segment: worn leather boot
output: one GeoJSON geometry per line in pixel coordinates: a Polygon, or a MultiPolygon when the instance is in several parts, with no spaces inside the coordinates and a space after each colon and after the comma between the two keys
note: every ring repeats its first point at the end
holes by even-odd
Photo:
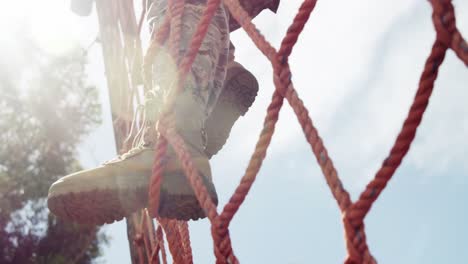
{"type": "MultiPolygon", "coordinates": [[[[52,213],[65,219],[85,224],[101,224],[114,222],[148,205],[148,189],[155,153],[154,148],[156,144],[147,139],[140,145],[115,159],[93,169],[81,171],[61,178],[49,188],[48,205],[52,213]]],[[[237,63],[232,63],[228,69],[224,88],[212,113],[205,123],[205,128],[208,140],[205,148],[202,131],[204,115],[204,111],[188,92],[181,93],[177,100],[175,109],[176,127],[179,134],[184,140],[195,166],[198,170],[213,202],[217,205],[217,195],[213,184],[209,162],[209,158],[220,150],[225,143],[235,121],[246,112],[253,102],[258,90],[258,84],[253,75],[237,63]]],[[[185,175],[180,162],[170,147],[167,154],[166,168],[163,176],[158,213],[160,217],[182,220],[198,219],[206,217],[204,210],[200,206],[192,188],[185,175]]],[[[154,105],[150,99],[144,107],[154,116],[154,105]]]]}
{"type": "MultiPolygon", "coordinates": [[[[218,203],[215,188],[212,182],[211,170],[208,157],[204,152],[204,145],[203,128],[206,117],[204,105],[198,102],[191,89],[187,89],[177,96],[174,107],[175,128],[184,141],[187,151],[189,152],[195,167],[198,171],[211,198],[216,205],[218,203]]],[[[160,217],[181,220],[195,220],[206,217],[204,210],[200,206],[193,189],[182,167],[181,162],[171,147],[169,147],[161,186],[160,201],[158,212],[160,217]]]]}
{"type": "Polygon", "coordinates": [[[205,152],[209,158],[218,153],[218,152],[224,145],[228,138],[232,128],[237,119],[245,114],[253,103],[258,92],[259,86],[255,76],[240,64],[234,61],[232,61],[228,66],[224,87],[215,107],[207,120],[205,126],[207,141],[205,152]]]}
{"type": "Polygon", "coordinates": [[[100,225],[106,223],[110,223],[117,221],[141,208],[146,207],[148,199],[148,190],[149,178],[151,174],[151,165],[154,159],[154,148],[141,146],[133,149],[116,159],[105,163],[99,167],[71,174],[60,179],[51,185],[48,196],[48,206],[51,212],[57,216],[68,220],[84,224],[95,224],[100,225]]]}
{"type": "Polygon", "coordinates": [[[149,92],[145,95],[144,116],[146,133],[136,135],[137,147],[132,148],[126,153],[95,168],[81,171],[65,176],[51,185],[48,195],[48,206],[51,212],[57,216],[68,220],[84,224],[102,224],[117,221],[146,206],[148,201],[148,186],[155,154],[153,141],[156,134],[151,132],[157,118],[158,108],[160,101],[153,92],[149,92]]]}
{"type": "MultiPolygon", "coordinates": [[[[178,100],[179,106],[176,106],[176,126],[180,128],[179,132],[184,139],[195,163],[203,179],[210,196],[215,204],[217,204],[217,197],[211,174],[210,166],[208,160],[222,148],[226,141],[235,122],[239,117],[244,115],[253,103],[258,92],[258,83],[255,77],[239,63],[232,61],[228,67],[223,89],[214,108],[205,123],[205,130],[207,141],[203,149],[203,136],[200,132],[203,125],[203,109],[186,93],[179,96],[178,100]]],[[[185,175],[177,158],[172,158],[173,165],[167,166],[165,176],[162,183],[159,215],[164,217],[182,220],[205,218],[205,212],[200,206],[196,197],[185,175]]],[[[176,155],[169,155],[170,158],[176,155]]]]}

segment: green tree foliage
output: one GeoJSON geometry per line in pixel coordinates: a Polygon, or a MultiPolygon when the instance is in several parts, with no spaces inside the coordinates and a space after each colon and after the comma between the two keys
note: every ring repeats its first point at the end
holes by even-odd
{"type": "Polygon", "coordinates": [[[6,61],[0,62],[0,263],[90,263],[101,254],[99,244],[106,241],[106,237],[95,227],[88,227],[62,221],[48,212],[46,199],[49,185],[62,176],[80,169],[77,159],[77,145],[85,134],[100,122],[100,109],[96,88],[86,84],[85,64],[86,60],[81,49],[64,56],[52,57],[42,53],[34,48],[26,50],[25,61],[16,63],[6,61]]]}

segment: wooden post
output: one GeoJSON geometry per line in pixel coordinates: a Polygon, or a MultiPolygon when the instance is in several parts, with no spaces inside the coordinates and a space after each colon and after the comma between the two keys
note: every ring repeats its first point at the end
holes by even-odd
{"type": "MultiPolygon", "coordinates": [[[[141,84],[140,71],[141,73],[142,50],[132,0],[96,0],[96,7],[99,24],[100,40],[104,59],[104,63],[110,101],[116,148],[119,153],[125,152],[128,147],[123,145],[125,139],[129,131],[129,126],[133,116],[133,109],[132,90],[137,89],[137,85],[141,84]]],[[[130,218],[126,218],[127,234],[132,264],[148,263],[148,260],[138,253],[134,240],[136,236],[136,225],[130,218]]],[[[137,220],[141,218],[141,214],[139,211],[136,216],[137,220]]]]}

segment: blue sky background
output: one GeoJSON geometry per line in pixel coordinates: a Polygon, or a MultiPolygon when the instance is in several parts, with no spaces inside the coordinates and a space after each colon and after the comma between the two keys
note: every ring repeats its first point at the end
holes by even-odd
{"type": "MultiPolygon", "coordinates": [[[[355,199],[373,176],[392,146],[412,101],[423,66],[435,36],[431,18],[431,9],[428,1],[414,0],[377,1],[363,0],[358,3],[340,0],[319,1],[291,57],[293,81],[327,147],[345,187],[355,199]]],[[[411,150],[365,220],[369,247],[379,263],[468,263],[468,207],[468,141],[468,71],[450,50],[440,72],[431,101],[411,150]]],[[[341,215],[296,119],[289,106],[284,105],[276,132],[263,167],[249,195],[233,221],[230,230],[234,251],[241,263],[342,263],[346,255],[341,215]]],[[[237,59],[256,75],[260,83],[260,91],[252,110],[236,124],[224,149],[212,159],[212,169],[222,209],[237,186],[255,146],[273,89],[271,66],[244,33],[240,30],[232,34],[237,59]]],[[[24,11],[22,15],[5,13],[0,22],[7,23],[13,19],[29,19],[38,39],[52,53],[65,52],[75,41],[87,46],[97,35],[97,20],[94,13],[90,18],[75,17],[68,10],[68,1],[52,0],[42,5],[30,0],[11,4],[20,7],[34,7],[24,11]]],[[[115,155],[100,45],[96,45],[90,50],[89,81],[100,87],[104,123],[82,142],[79,152],[84,167],[94,167],[115,155]]],[[[297,0],[281,2],[277,16],[265,11],[254,21],[274,46],[278,47],[301,2],[297,0]]],[[[113,239],[100,260],[104,263],[130,263],[124,220],[104,227],[113,239]]],[[[208,221],[190,222],[191,237],[195,263],[215,263],[208,221]]],[[[468,1],[453,1],[456,8],[457,24],[464,36],[468,38],[468,1]]]]}

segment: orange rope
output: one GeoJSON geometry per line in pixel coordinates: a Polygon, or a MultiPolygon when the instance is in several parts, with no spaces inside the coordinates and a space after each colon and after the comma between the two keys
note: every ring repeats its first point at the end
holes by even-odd
{"type": "Polygon", "coordinates": [[[160,226],[158,226],[157,233],[156,232],[157,236],[158,239],[161,252],[161,256],[163,260],[163,264],[167,264],[167,260],[165,248],[164,244],[164,240],[163,236],[162,227],[160,226]]]}
{"type": "Polygon", "coordinates": [[[154,223],[152,218],[150,217],[148,212],[147,209],[144,209],[143,212],[143,217],[145,217],[147,225],[145,227],[149,236],[149,240],[151,248],[154,248],[156,245],[156,235],[154,223]]]}
{"type": "MultiPolygon", "coordinates": [[[[224,207],[222,213],[218,213],[201,179],[182,138],[176,132],[171,110],[175,96],[180,90],[197,54],[210,22],[221,2],[220,0],[208,0],[202,17],[193,36],[188,51],[182,56],[178,53],[180,42],[181,18],[183,11],[184,0],[171,0],[168,15],[163,25],[153,38],[145,58],[145,76],[151,76],[151,64],[157,52],[157,47],[163,45],[168,38],[170,47],[179,64],[179,82],[172,90],[157,128],[160,134],[156,148],[155,160],[149,190],[149,212],[152,217],[156,217],[159,204],[159,192],[164,168],[163,159],[169,143],[182,163],[183,168],[200,204],[204,209],[211,223],[216,263],[239,263],[233,252],[229,232],[229,224],[245,199],[261,167],[271,141],[279,115],[285,98],[294,111],[313,152],[343,216],[343,221],[347,253],[346,264],[376,263],[367,246],[364,220],[371,207],[385,187],[409,150],[428,104],[439,68],[443,61],[447,49],[452,49],[461,60],[468,66],[468,45],[456,27],[454,9],[450,0],[430,0],[433,10],[432,17],[437,36],[421,76],[419,86],[407,117],[390,153],[373,179],[366,187],[357,201],[352,202],[349,193],[345,190],[323,142],[293,84],[288,59],[303,29],[316,5],[316,0],[304,0],[278,51],[269,43],[252,22],[247,12],[243,10],[238,0],[223,0],[229,11],[244,29],[259,49],[271,62],[274,72],[275,91],[265,117],[262,131],[244,175],[229,201],[224,207]]],[[[166,233],[166,237],[175,263],[193,263],[187,222],[181,222],[159,219],[166,233]]],[[[152,257],[158,256],[157,251],[164,252],[162,231],[159,226],[156,232],[156,245],[152,257]]],[[[165,264],[165,253],[161,253],[165,264]]]]}
{"type": "Polygon", "coordinates": [[[179,244],[181,244],[181,237],[178,229],[177,222],[176,220],[162,219],[158,219],[161,224],[166,234],[166,237],[173,260],[175,264],[192,263],[194,263],[192,261],[186,262],[186,256],[185,256],[183,247],[179,244]]]}
{"type": "Polygon", "coordinates": [[[184,263],[193,263],[192,248],[191,250],[190,236],[189,232],[188,223],[184,221],[178,221],[178,227],[180,235],[183,248],[184,249],[185,261],[184,263]]]}
{"type": "Polygon", "coordinates": [[[468,66],[468,45],[458,30],[456,26],[456,21],[455,17],[454,8],[450,0],[432,0],[430,1],[433,6],[433,13],[432,17],[435,27],[437,34],[437,39],[444,44],[448,48],[452,49],[459,58],[468,66]]]}
{"type": "Polygon", "coordinates": [[[150,263],[153,264],[158,264],[160,263],[159,252],[161,252],[161,256],[162,258],[163,264],[167,264],[167,262],[165,250],[164,245],[164,240],[161,225],[157,225],[159,226],[156,229],[156,243],[152,251],[151,259],[150,263]]]}
{"type": "Polygon", "coordinates": [[[149,239],[150,234],[147,230],[147,223],[148,225],[147,219],[143,213],[140,223],[139,228],[139,229],[142,236],[145,248],[147,259],[148,262],[151,258],[152,246],[150,242],[150,237],[149,239]]]}

